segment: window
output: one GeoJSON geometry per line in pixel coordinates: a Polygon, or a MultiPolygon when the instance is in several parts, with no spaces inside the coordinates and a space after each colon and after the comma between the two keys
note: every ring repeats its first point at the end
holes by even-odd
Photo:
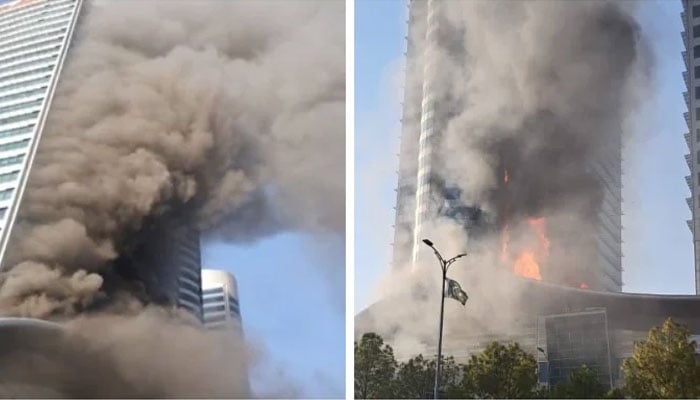
{"type": "Polygon", "coordinates": [[[7,190],[0,191],[0,200],[5,200],[10,198],[12,194],[14,189],[5,189],[7,190]]]}
{"type": "Polygon", "coordinates": [[[700,79],[700,66],[696,66],[695,68],[694,66],[694,78],[696,79],[700,79]]]}
{"type": "Polygon", "coordinates": [[[0,219],[4,218],[6,214],[7,209],[5,206],[4,208],[0,208],[0,219]]]}
{"type": "Polygon", "coordinates": [[[2,107],[0,107],[0,113],[5,113],[20,110],[27,108],[40,106],[42,103],[43,99],[37,99],[37,100],[26,102],[24,102],[8,106],[2,107]]]}
{"type": "Polygon", "coordinates": [[[186,300],[195,304],[199,304],[200,302],[200,298],[188,292],[180,292],[179,294],[179,298],[182,299],[186,300]]]}
{"type": "Polygon", "coordinates": [[[700,163],[700,150],[698,150],[696,154],[696,159],[698,163],[699,165],[700,163]]]}
{"type": "Polygon", "coordinates": [[[699,142],[700,142],[700,129],[696,129],[696,141],[699,142]]]}
{"type": "Polygon", "coordinates": [[[692,7],[692,17],[695,18],[700,17],[700,5],[697,5],[692,7]]]}
{"type": "Polygon", "coordinates": [[[0,159],[0,166],[4,166],[21,163],[25,155],[16,155],[18,156],[9,157],[0,159]]]}
{"type": "Polygon", "coordinates": [[[693,26],[693,38],[697,38],[700,37],[700,25],[697,25],[693,26]]]}
{"type": "Polygon", "coordinates": [[[693,47],[693,57],[696,58],[700,58],[700,45],[697,45],[693,47]]]}
{"type": "Polygon", "coordinates": [[[698,185],[700,185],[700,173],[698,173],[698,185]]]}
{"type": "Polygon", "coordinates": [[[30,97],[44,94],[48,86],[43,86],[38,89],[30,90],[5,96],[0,97],[0,102],[2,102],[30,97]]]}
{"type": "Polygon", "coordinates": [[[208,312],[225,311],[225,308],[226,309],[224,305],[220,305],[216,306],[212,306],[204,307],[204,312],[206,313],[208,312]]]}
{"type": "Polygon", "coordinates": [[[203,295],[213,294],[222,293],[224,289],[220,288],[211,288],[213,289],[207,289],[202,291],[203,295]]]}
{"type": "Polygon", "coordinates": [[[198,293],[200,288],[191,282],[184,280],[180,280],[179,282],[181,286],[195,293],[198,293]]]}
{"type": "Polygon", "coordinates": [[[695,99],[700,99],[700,87],[695,87],[695,99]]]}
{"type": "Polygon", "coordinates": [[[28,119],[32,119],[37,117],[39,113],[40,112],[36,111],[35,112],[9,117],[2,119],[0,119],[0,125],[13,123],[14,122],[23,121],[28,119]]]}
{"type": "Polygon", "coordinates": [[[26,147],[29,143],[30,139],[24,139],[24,140],[13,142],[8,143],[0,145],[0,151],[14,150],[26,147]]]}
{"type": "Polygon", "coordinates": [[[218,303],[222,303],[224,301],[224,297],[222,294],[221,296],[218,296],[207,298],[206,297],[203,301],[204,304],[218,303]]]}
{"type": "Polygon", "coordinates": [[[695,110],[695,117],[696,121],[699,121],[700,119],[700,107],[697,107],[695,110]]]}
{"type": "Polygon", "coordinates": [[[13,172],[2,174],[0,176],[0,183],[2,183],[11,181],[15,180],[18,176],[19,175],[19,171],[13,171],[13,172]]]}

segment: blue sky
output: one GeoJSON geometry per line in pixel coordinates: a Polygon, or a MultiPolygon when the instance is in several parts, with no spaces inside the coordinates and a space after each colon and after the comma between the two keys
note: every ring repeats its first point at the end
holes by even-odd
{"type": "MultiPolygon", "coordinates": [[[[683,176],[689,173],[683,156],[688,152],[682,134],[688,131],[681,114],[686,110],[682,95],[685,90],[681,74],[683,70],[680,11],[682,3],[675,1],[640,2],[640,23],[643,34],[649,37],[655,60],[652,87],[644,106],[637,131],[626,133],[623,167],[623,255],[623,290],[629,292],[672,293],[694,294],[691,234],[685,222],[691,216],[684,199],[690,195],[683,176]]],[[[407,14],[405,1],[391,0],[355,0],[355,124],[356,128],[355,147],[355,311],[359,311],[379,298],[377,283],[387,268],[390,258],[397,175],[402,66],[404,56],[407,14]]]]}
{"type": "Polygon", "coordinates": [[[264,379],[252,380],[253,388],[262,393],[291,384],[301,390],[300,397],[345,397],[345,342],[344,239],[338,238],[322,248],[311,238],[300,234],[284,233],[261,241],[251,246],[237,246],[220,243],[204,243],[202,267],[224,269],[234,273],[238,282],[241,310],[245,333],[250,340],[261,345],[264,353],[264,379]]]}

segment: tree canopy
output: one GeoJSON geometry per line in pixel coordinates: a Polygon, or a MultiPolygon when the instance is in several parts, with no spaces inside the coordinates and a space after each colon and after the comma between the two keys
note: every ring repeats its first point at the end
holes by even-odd
{"type": "Polygon", "coordinates": [[[623,362],[622,367],[625,378],[624,392],[632,398],[700,398],[700,365],[695,353],[696,343],[690,340],[688,328],[668,318],[661,327],[656,327],[651,329],[646,340],[635,343],[633,356],[623,362]]]}
{"type": "Polygon", "coordinates": [[[605,386],[600,383],[597,372],[589,368],[584,364],[579,368],[571,371],[567,382],[557,385],[552,389],[551,398],[598,399],[603,398],[606,394],[605,386]]]}
{"type": "Polygon", "coordinates": [[[354,347],[354,356],[355,360],[354,371],[354,389],[356,398],[372,399],[375,398],[391,398],[396,397],[393,383],[397,365],[391,346],[387,345],[380,336],[374,333],[366,333],[362,337],[359,343],[355,342],[354,347]]]}

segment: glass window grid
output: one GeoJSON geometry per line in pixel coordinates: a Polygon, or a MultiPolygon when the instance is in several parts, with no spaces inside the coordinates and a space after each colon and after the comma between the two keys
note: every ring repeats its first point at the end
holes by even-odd
{"type": "Polygon", "coordinates": [[[19,154],[21,155],[11,156],[13,157],[0,158],[0,167],[5,166],[17,164],[22,162],[24,158],[24,154],[19,154]]]}
{"type": "Polygon", "coordinates": [[[203,303],[206,304],[219,303],[224,302],[225,297],[222,293],[222,295],[214,297],[211,297],[203,299],[203,303]]]}
{"type": "Polygon", "coordinates": [[[13,62],[26,59],[35,56],[44,56],[49,54],[50,52],[59,50],[61,46],[60,42],[53,44],[49,44],[37,47],[33,52],[31,47],[25,51],[10,56],[5,58],[0,57],[0,61],[3,65],[7,65],[13,62]]]}
{"type": "Polygon", "coordinates": [[[8,143],[0,145],[0,151],[5,151],[18,149],[27,147],[30,141],[30,139],[24,139],[22,140],[8,143]]]}
{"type": "Polygon", "coordinates": [[[19,115],[14,116],[0,119],[0,125],[10,124],[16,122],[25,121],[30,119],[34,119],[38,116],[39,112],[40,111],[31,111],[33,112],[26,113],[19,115]]]}
{"type": "Polygon", "coordinates": [[[20,110],[24,108],[39,106],[42,104],[43,100],[41,97],[40,99],[24,102],[11,105],[3,107],[0,107],[0,115],[8,112],[20,110]]]}
{"type": "Polygon", "coordinates": [[[204,307],[204,312],[206,313],[213,312],[226,311],[226,306],[224,305],[211,305],[213,306],[208,306],[204,307]]]}
{"type": "Polygon", "coordinates": [[[41,46],[49,45],[54,44],[59,44],[63,42],[64,35],[57,36],[53,35],[48,36],[30,40],[20,43],[5,50],[0,52],[0,58],[11,56],[17,53],[21,53],[34,48],[41,46]]]}
{"type": "Polygon", "coordinates": [[[33,24],[59,12],[70,13],[75,4],[66,3],[62,5],[59,3],[54,3],[52,4],[47,4],[43,9],[28,13],[12,15],[8,15],[7,17],[0,17],[0,24],[9,27],[0,32],[0,33],[28,25],[33,24]]]}
{"type": "Polygon", "coordinates": [[[45,29],[44,31],[29,33],[20,36],[8,42],[0,42],[0,46],[6,48],[10,49],[15,47],[21,44],[36,41],[41,39],[63,37],[67,31],[67,27],[62,27],[45,29]]]}
{"type": "Polygon", "coordinates": [[[180,271],[181,276],[188,278],[193,281],[197,282],[201,281],[201,277],[199,275],[195,270],[188,268],[181,268],[180,271]]]}
{"type": "Polygon", "coordinates": [[[31,123],[31,125],[11,129],[7,130],[0,130],[0,138],[19,135],[32,133],[33,130],[35,125],[31,123]]]}
{"type": "Polygon", "coordinates": [[[53,70],[55,63],[48,64],[46,63],[38,63],[32,68],[24,68],[14,72],[3,75],[0,75],[0,83],[6,82],[44,72],[49,72],[53,70]]]}
{"type": "Polygon", "coordinates": [[[19,171],[18,170],[7,173],[1,174],[0,175],[0,183],[3,183],[12,181],[16,180],[19,175],[19,171]]]}
{"type": "Polygon", "coordinates": [[[39,78],[27,80],[20,82],[3,86],[0,87],[0,92],[7,91],[14,89],[20,88],[26,86],[45,83],[49,81],[51,74],[47,74],[39,78]]]}
{"type": "Polygon", "coordinates": [[[203,290],[203,295],[214,294],[223,293],[224,291],[222,287],[218,287],[216,288],[212,288],[203,290]]]}
{"type": "Polygon", "coordinates": [[[52,54],[40,58],[36,58],[28,61],[19,62],[7,67],[0,67],[0,77],[3,77],[15,71],[19,71],[32,68],[36,66],[52,64],[53,65],[56,61],[58,57],[58,53],[52,54]]]}
{"type": "Polygon", "coordinates": [[[191,293],[187,292],[179,292],[177,297],[182,298],[188,300],[195,304],[200,304],[201,301],[199,297],[191,293]]]}
{"type": "Polygon", "coordinates": [[[181,280],[179,281],[181,289],[183,287],[190,290],[195,293],[198,293],[200,290],[199,286],[189,281],[185,280],[181,280]]]}
{"type": "Polygon", "coordinates": [[[39,88],[20,92],[16,92],[10,95],[4,96],[0,96],[0,103],[5,103],[9,102],[13,100],[17,100],[46,94],[47,86],[40,86],[39,88]]]}
{"type": "Polygon", "coordinates": [[[0,191],[0,200],[6,200],[10,198],[11,197],[14,190],[13,188],[9,188],[11,189],[7,189],[0,191]]]}
{"type": "Polygon", "coordinates": [[[5,74],[16,70],[20,70],[24,68],[31,67],[34,63],[38,64],[42,63],[49,64],[54,64],[58,58],[60,47],[60,45],[54,45],[53,48],[47,48],[45,47],[35,52],[26,53],[18,57],[14,57],[9,61],[4,61],[0,67],[0,73],[5,74]]]}
{"type": "Polygon", "coordinates": [[[26,21],[21,24],[14,25],[0,30],[0,40],[3,40],[7,38],[11,39],[28,31],[35,28],[39,23],[50,24],[55,22],[66,23],[70,18],[73,11],[69,10],[66,11],[60,10],[58,11],[52,12],[40,18],[26,21]]]}
{"type": "Polygon", "coordinates": [[[65,26],[68,19],[64,17],[65,18],[58,18],[51,20],[45,20],[40,24],[32,24],[28,29],[16,32],[5,36],[0,38],[0,44],[6,42],[4,41],[9,41],[29,35],[42,32],[43,31],[58,28],[65,26]]]}

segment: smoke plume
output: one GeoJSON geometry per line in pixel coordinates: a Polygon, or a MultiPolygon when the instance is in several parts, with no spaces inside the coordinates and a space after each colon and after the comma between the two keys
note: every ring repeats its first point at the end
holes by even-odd
{"type": "Polygon", "coordinates": [[[165,2],[118,1],[86,3],[60,80],[4,262],[7,269],[0,288],[0,306],[5,314],[41,317],[79,312],[100,297],[105,271],[117,257],[129,252],[144,225],[175,217],[201,229],[207,235],[225,240],[250,241],[283,230],[300,230],[321,235],[340,235],[344,229],[344,54],[343,3],[335,1],[287,2],[191,2],[178,0],[165,2]]]}
{"type": "MultiPolygon", "coordinates": [[[[518,2],[496,1],[434,1],[438,30],[427,38],[427,3],[417,5],[410,37],[406,93],[408,115],[404,112],[404,133],[413,131],[416,148],[421,119],[410,113],[420,113],[426,74],[433,74],[430,86],[435,112],[434,124],[438,139],[433,144],[433,174],[444,188],[458,189],[460,204],[481,210],[477,223],[489,228],[464,230],[462,222],[441,213],[445,193],[433,193],[432,211],[420,235],[431,238],[447,257],[466,250],[471,254],[455,264],[450,273],[471,295],[468,311],[454,309],[452,315],[464,319],[453,327],[483,334],[513,331],[506,327],[516,319],[517,286],[503,276],[513,274],[510,264],[503,268],[502,253],[504,240],[512,248],[526,248],[537,239],[532,227],[545,227],[548,242],[540,245],[549,257],[541,264],[543,280],[577,286],[582,282],[596,283],[595,266],[598,262],[594,248],[599,219],[619,212],[620,200],[604,198],[604,185],[618,185],[621,176],[620,145],[648,78],[650,62],[642,30],[635,20],[635,5],[628,2],[596,1],[538,1],[518,2]]],[[[383,327],[378,329],[410,344],[432,342],[437,322],[420,315],[435,316],[439,277],[432,254],[427,250],[417,268],[396,266],[388,278],[392,287],[409,288],[394,296],[412,305],[401,318],[395,318],[395,307],[385,316],[378,310],[374,316],[364,315],[361,319],[383,327]]]]}

